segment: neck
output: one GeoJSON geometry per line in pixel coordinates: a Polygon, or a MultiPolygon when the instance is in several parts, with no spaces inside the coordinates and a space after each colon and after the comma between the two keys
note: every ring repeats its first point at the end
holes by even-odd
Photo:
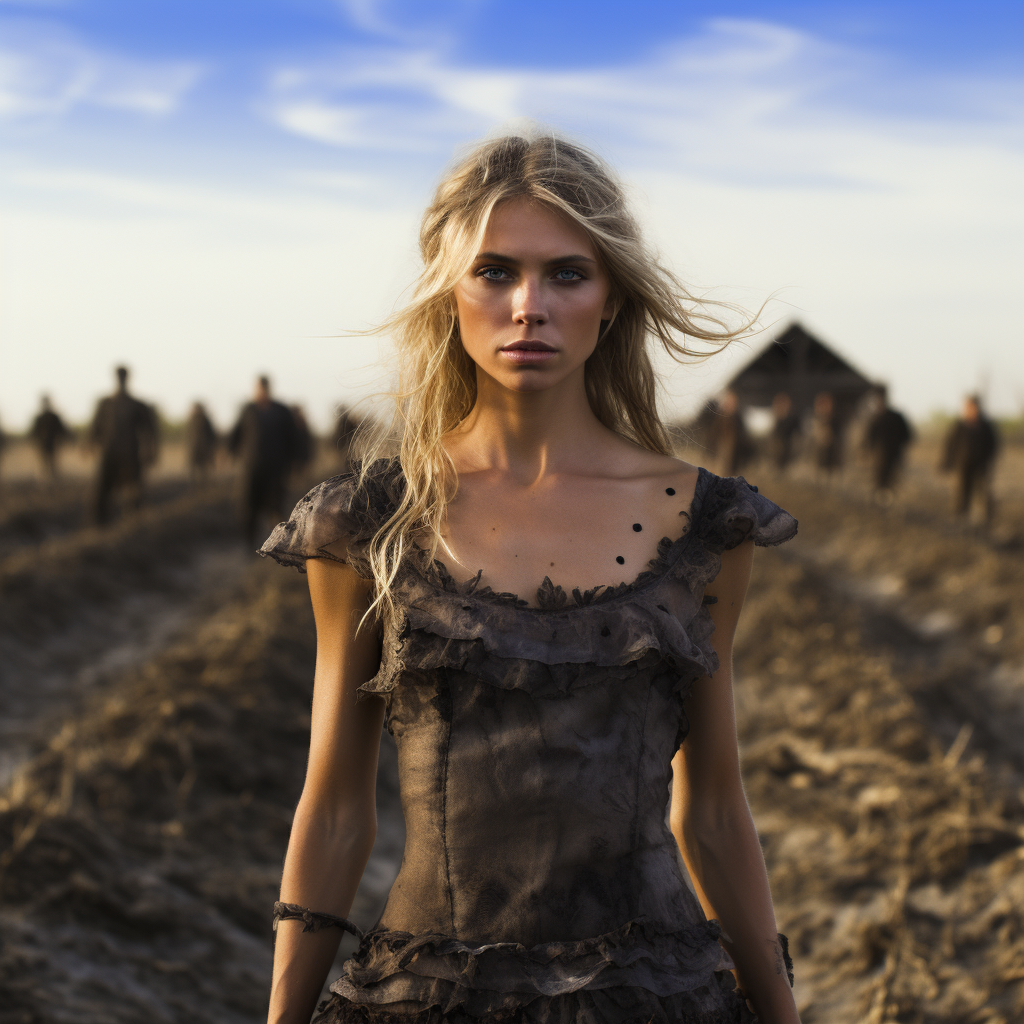
{"type": "Polygon", "coordinates": [[[472,411],[452,435],[464,471],[497,470],[507,472],[523,483],[535,482],[546,475],[558,472],[580,472],[591,462],[598,445],[607,439],[608,431],[594,415],[586,395],[583,368],[556,386],[542,391],[512,391],[477,369],[477,398],[472,411]]]}

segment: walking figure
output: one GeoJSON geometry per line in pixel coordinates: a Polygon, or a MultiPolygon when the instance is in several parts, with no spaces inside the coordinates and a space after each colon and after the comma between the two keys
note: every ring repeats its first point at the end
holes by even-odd
{"type": "Polygon", "coordinates": [[[32,440],[36,446],[40,457],[44,477],[53,482],[58,476],[57,457],[59,448],[74,436],[58,413],[53,410],[50,397],[44,394],[41,398],[41,410],[34,419],[29,433],[32,440]]]}
{"type": "Polygon", "coordinates": [[[814,402],[814,415],[811,427],[814,462],[818,470],[827,480],[843,466],[842,431],[833,396],[830,392],[822,392],[816,395],[814,402]]]}
{"type": "Polygon", "coordinates": [[[298,434],[293,414],[288,407],[272,398],[269,379],[262,375],[258,380],[253,401],[246,404],[228,438],[228,450],[241,464],[241,515],[244,538],[251,547],[256,545],[260,513],[268,513],[278,520],[284,518],[287,483],[297,455],[298,434]]]}
{"type": "Polygon", "coordinates": [[[192,483],[202,483],[206,481],[216,453],[217,437],[216,431],[202,403],[194,402],[186,426],[186,446],[188,462],[189,478],[192,483]]]}
{"type": "Polygon", "coordinates": [[[93,507],[93,520],[99,525],[109,520],[112,500],[116,492],[123,491],[131,508],[141,505],[144,469],[156,461],[159,439],[157,415],[153,407],[131,396],[127,389],[128,369],[121,365],[116,369],[117,391],[99,402],[89,432],[89,441],[99,449],[100,455],[93,507]]]}
{"type": "Polygon", "coordinates": [[[750,460],[754,453],[754,444],[744,420],[738,397],[731,389],[725,393],[719,406],[717,416],[712,422],[714,442],[714,452],[718,469],[726,476],[733,476],[740,472],[750,460]]]}
{"type": "Polygon", "coordinates": [[[903,463],[906,451],[914,437],[913,429],[904,415],[890,406],[886,386],[879,386],[874,393],[874,410],[865,430],[864,445],[870,460],[873,486],[876,497],[883,501],[891,500],[895,482],[903,463]]]}
{"type": "Polygon", "coordinates": [[[292,823],[279,900],[269,1022],[329,1024],[698,1024],[799,1024],[785,937],[778,933],[762,851],[743,788],[734,711],[731,649],[757,545],[777,545],[795,536],[796,521],[752,486],[673,458],[671,435],[658,417],[655,353],[682,358],[690,336],[720,345],[731,338],[650,253],[614,176],[595,155],[549,134],[485,141],[442,181],[422,223],[420,291],[390,321],[401,373],[391,428],[370,439],[349,473],[319,483],[274,530],[261,552],[307,572],[318,642],[307,777],[292,823]],[[395,738],[406,839],[402,864],[383,911],[367,931],[348,917],[376,835],[375,784],[384,724],[395,738]],[[322,1005],[316,1005],[345,931],[359,939],[322,1005]]]}
{"type": "Polygon", "coordinates": [[[946,437],[941,470],[957,474],[957,485],[955,511],[958,516],[968,517],[974,497],[980,495],[983,505],[986,526],[991,525],[994,513],[994,499],[991,486],[992,471],[999,446],[999,438],[996,425],[983,413],[980,396],[970,395],[965,399],[961,417],[953,423],[946,437]]]}
{"type": "Polygon", "coordinates": [[[801,431],[801,420],[795,411],[791,396],[783,391],[774,396],[772,403],[773,424],[768,445],[770,458],[777,470],[784,471],[790,464],[794,455],[795,441],[801,431]]]}

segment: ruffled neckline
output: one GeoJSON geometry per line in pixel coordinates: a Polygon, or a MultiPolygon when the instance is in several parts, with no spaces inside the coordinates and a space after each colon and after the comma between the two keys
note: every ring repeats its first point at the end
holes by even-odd
{"type": "Polygon", "coordinates": [[[703,467],[698,467],[698,476],[689,509],[679,514],[686,519],[686,526],[682,534],[674,539],[665,535],[658,543],[656,554],[633,580],[614,585],[604,584],[585,590],[574,588],[569,592],[546,576],[536,592],[537,604],[532,604],[518,594],[495,590],[488,585],[481,585],[483,570],[463,581],[456,580],[441,559],[430,557],[425,549],[416,547],[411,561],[418,574],[428,583],[446,593],[535,612],[562,612],[602,604],[636,594],[664,578],[675,564],[695,532],[695,526],[703,510],[709,483],[715,477],[703,467]]]}

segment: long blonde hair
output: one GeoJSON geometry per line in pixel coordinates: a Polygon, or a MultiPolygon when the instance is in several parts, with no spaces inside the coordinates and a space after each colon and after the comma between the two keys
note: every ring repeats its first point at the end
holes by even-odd
{"type": "Polygon", "coordinates": [[[376,329],[395,338],[401,369],[392,422],[364,432],[356,443],[364,476],[377,458],[398,456],[406,484],[396,511],[371,540],[367,551],[377,590],[372,611],[385,616],[395,613],[391,588],[403,558],[415,544],[413,536],[430,536],[429,555],[435,556],[446,509],[457,488],[457,473],[441,440],[468,415],[476,399],[476,367],[461,344],[453,290],[476,256],[492,210],[502,201],[527,196],[564,214],[588,231],[610,280],[615,311],[584,369],[589,405],[602,424],[645,449],[671,455],[671,442],[657,411],[657,381],[648,344],[654,339],[677,361],[708,355],[751,328],[756,318],[732,330],[721,314],[736,310],[727,303],[698,301],[646,246],[616,177],[600,159],[584,148],[548,131],[530,136],[510,135],[481,142],[442,179],[423,218],[419,239],[424,267],[408,304],[376,329]],[[687,338],[708,343],[700,353],[687,345],[687,338]]]}

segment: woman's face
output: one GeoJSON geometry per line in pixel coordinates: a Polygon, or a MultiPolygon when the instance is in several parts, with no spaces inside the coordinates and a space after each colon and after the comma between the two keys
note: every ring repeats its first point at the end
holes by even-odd
{"type": "Polygon", "coordinates": [[[517,391],[541,391],[558,383],[583,365],[596,348],[601,320],[611,318],[613,307],[609,280],[587,231],[544,204],[524,198],[505,201],[493,210],[479,251],[471,266],[455,288],[461,338],[466,351],[479,368],[507,388],[517,391]]]}

